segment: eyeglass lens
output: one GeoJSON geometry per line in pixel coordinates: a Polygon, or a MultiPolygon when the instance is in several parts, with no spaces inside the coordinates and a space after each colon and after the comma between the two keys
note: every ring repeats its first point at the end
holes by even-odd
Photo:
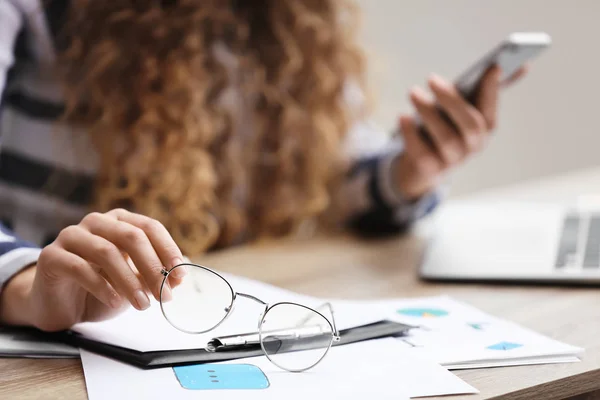
{"type": "Polygon", "coordinates": [[[317,364],[327,353],[332,343],[333,337],[332,325],[324,316],[302,305],[291,303],[279,303],[270,308],[261,321],[260,331],[261,345],[266,355],[274,364],[288,371],[300,371],[308,369],[317,364]]]}
{"type": "MultiPolygon", "coordinates": [[[[186,274],[180,285],[172,289],[172,300],[165,302],[160,301],[164,316],[173,326],[180,330],[191,333],[200,333],[209,331],[223,321],[232,305],[234,296],[231,287],[221,276],[207,269],[193,265],[183,264],[174,268],[182,268],[186,270],[186,274]]],[[[162,291],[166,283],[163,283],[162,291]]]]}

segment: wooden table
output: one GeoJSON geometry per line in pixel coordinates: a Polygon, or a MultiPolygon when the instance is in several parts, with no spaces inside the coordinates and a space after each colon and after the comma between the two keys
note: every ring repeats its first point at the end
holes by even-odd
{"type": "MultiPolygon", "coordinates": [[[[416,272],[418,261],[423,249],[424,240],[417,233],[405,236],[375,241],[360,241],[347,237],[265,244],[243,247],[209,255],[198,261],[220,270],[232,272],[312,295],[361,299],[395,296],[408,297],[447,294],[474,305],[487,312],[513,321],[549,336],[587,349],[580,363],[499,368],[456,371],[457,375],[481,391],[478,395],[443,397],[454,399],[600,399],[600,289],[446,284],[432,284],[419,281],[416,272]]],[[[0,359],[0,399],[86,399],[85,385],[80,360],[44,360],[0,359]]],[[[574,195],[593,192],[600,193],[600,170],[590,170],[571,175],[536,182],[535,186],[523,185],[481,195],[482,197],[564,201],[572,200],[574,195]]]]}

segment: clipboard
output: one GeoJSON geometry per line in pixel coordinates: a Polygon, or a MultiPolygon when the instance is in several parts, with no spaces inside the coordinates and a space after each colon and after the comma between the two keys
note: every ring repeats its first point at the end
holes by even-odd
{"type": "MultiPolygon", "coordinates": [[[[72,331],[57,333],[59,339],[67,344],[87,350],[144,369],[150,369],[195,364],[218,362],[265,355],[259,344],[237,347],[238,348],[211,352],[204,349],[193,349],[143,352],[109,344],[87,338],[83,335],[72,331]]],[[[345,329],[340,331],[340,341],[334,342],[333,346],[337,346],[385,337],[404,336],[413,326],[387,320],[382,320],[377,322],[345,329]]]]}

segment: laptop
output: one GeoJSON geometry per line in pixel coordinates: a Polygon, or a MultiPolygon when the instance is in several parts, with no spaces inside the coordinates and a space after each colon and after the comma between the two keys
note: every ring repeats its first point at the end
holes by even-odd
{"type": "Polygon", "coordinates": [[[543,203],[466,201],[442,207],[432,218],[433,228],[419,270],[420,277],[425,280],[450,281],[513,282],[547,284],[567,284],[600,285],[600,207],[572,207],[543,203]]]}

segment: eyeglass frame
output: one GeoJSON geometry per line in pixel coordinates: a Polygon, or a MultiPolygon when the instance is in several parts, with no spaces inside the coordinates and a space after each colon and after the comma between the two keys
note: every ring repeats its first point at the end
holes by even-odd
{"type": "Polygon", "coordinates": [[[271,305],[255,296],[245,293],[235,291],[229,281],[217,272],[205,266],[197,264],[185,262],[174,266],[168,271],[165,267],[160,271],[163,276],[163,280],[160,287],[159,300],[161,312],[166,320],[176,329],[189,334],[201,334],[209,332],[215,329],[225,322],[233,312],[235,305],[238,296],[252,300],[264,306],[264,311],[260,314],[257,328],[259,336],[259,340],[261,348],[268,360],[281,369],[291,372],[302,372],[313,368],[321,362],[328,353],[333,344],[341,340],[340,334],[336,326],[333,306],[328,302],[322,304],[318,309],[325,306],[329,308],[331,315],[331,321],[324,315],[315,309],[299,303],[286,301],[284,302],[278,302],[271,305]],[[223,318],[215,325],[209,329],[195,332],[186,330],[179,327],[169,319],[164,310],[162,298],[163,288],[171,272],[177,268],[185,266],[197,267],[215,275],[223,280],[227,285],[231,293],[231,302],[226,308],[226,312],[223,318]],[[306,368],[298,369],[292,369],[283,367],[273,360],[269,355],[264,346],[261,328],[267,314],[270,310],[279,305],[287,305],[299,306],[313,312],[320,316],[328,323],[331,330],[331,339],[327,348],[321,357],[314,363],[306,368]]]}

